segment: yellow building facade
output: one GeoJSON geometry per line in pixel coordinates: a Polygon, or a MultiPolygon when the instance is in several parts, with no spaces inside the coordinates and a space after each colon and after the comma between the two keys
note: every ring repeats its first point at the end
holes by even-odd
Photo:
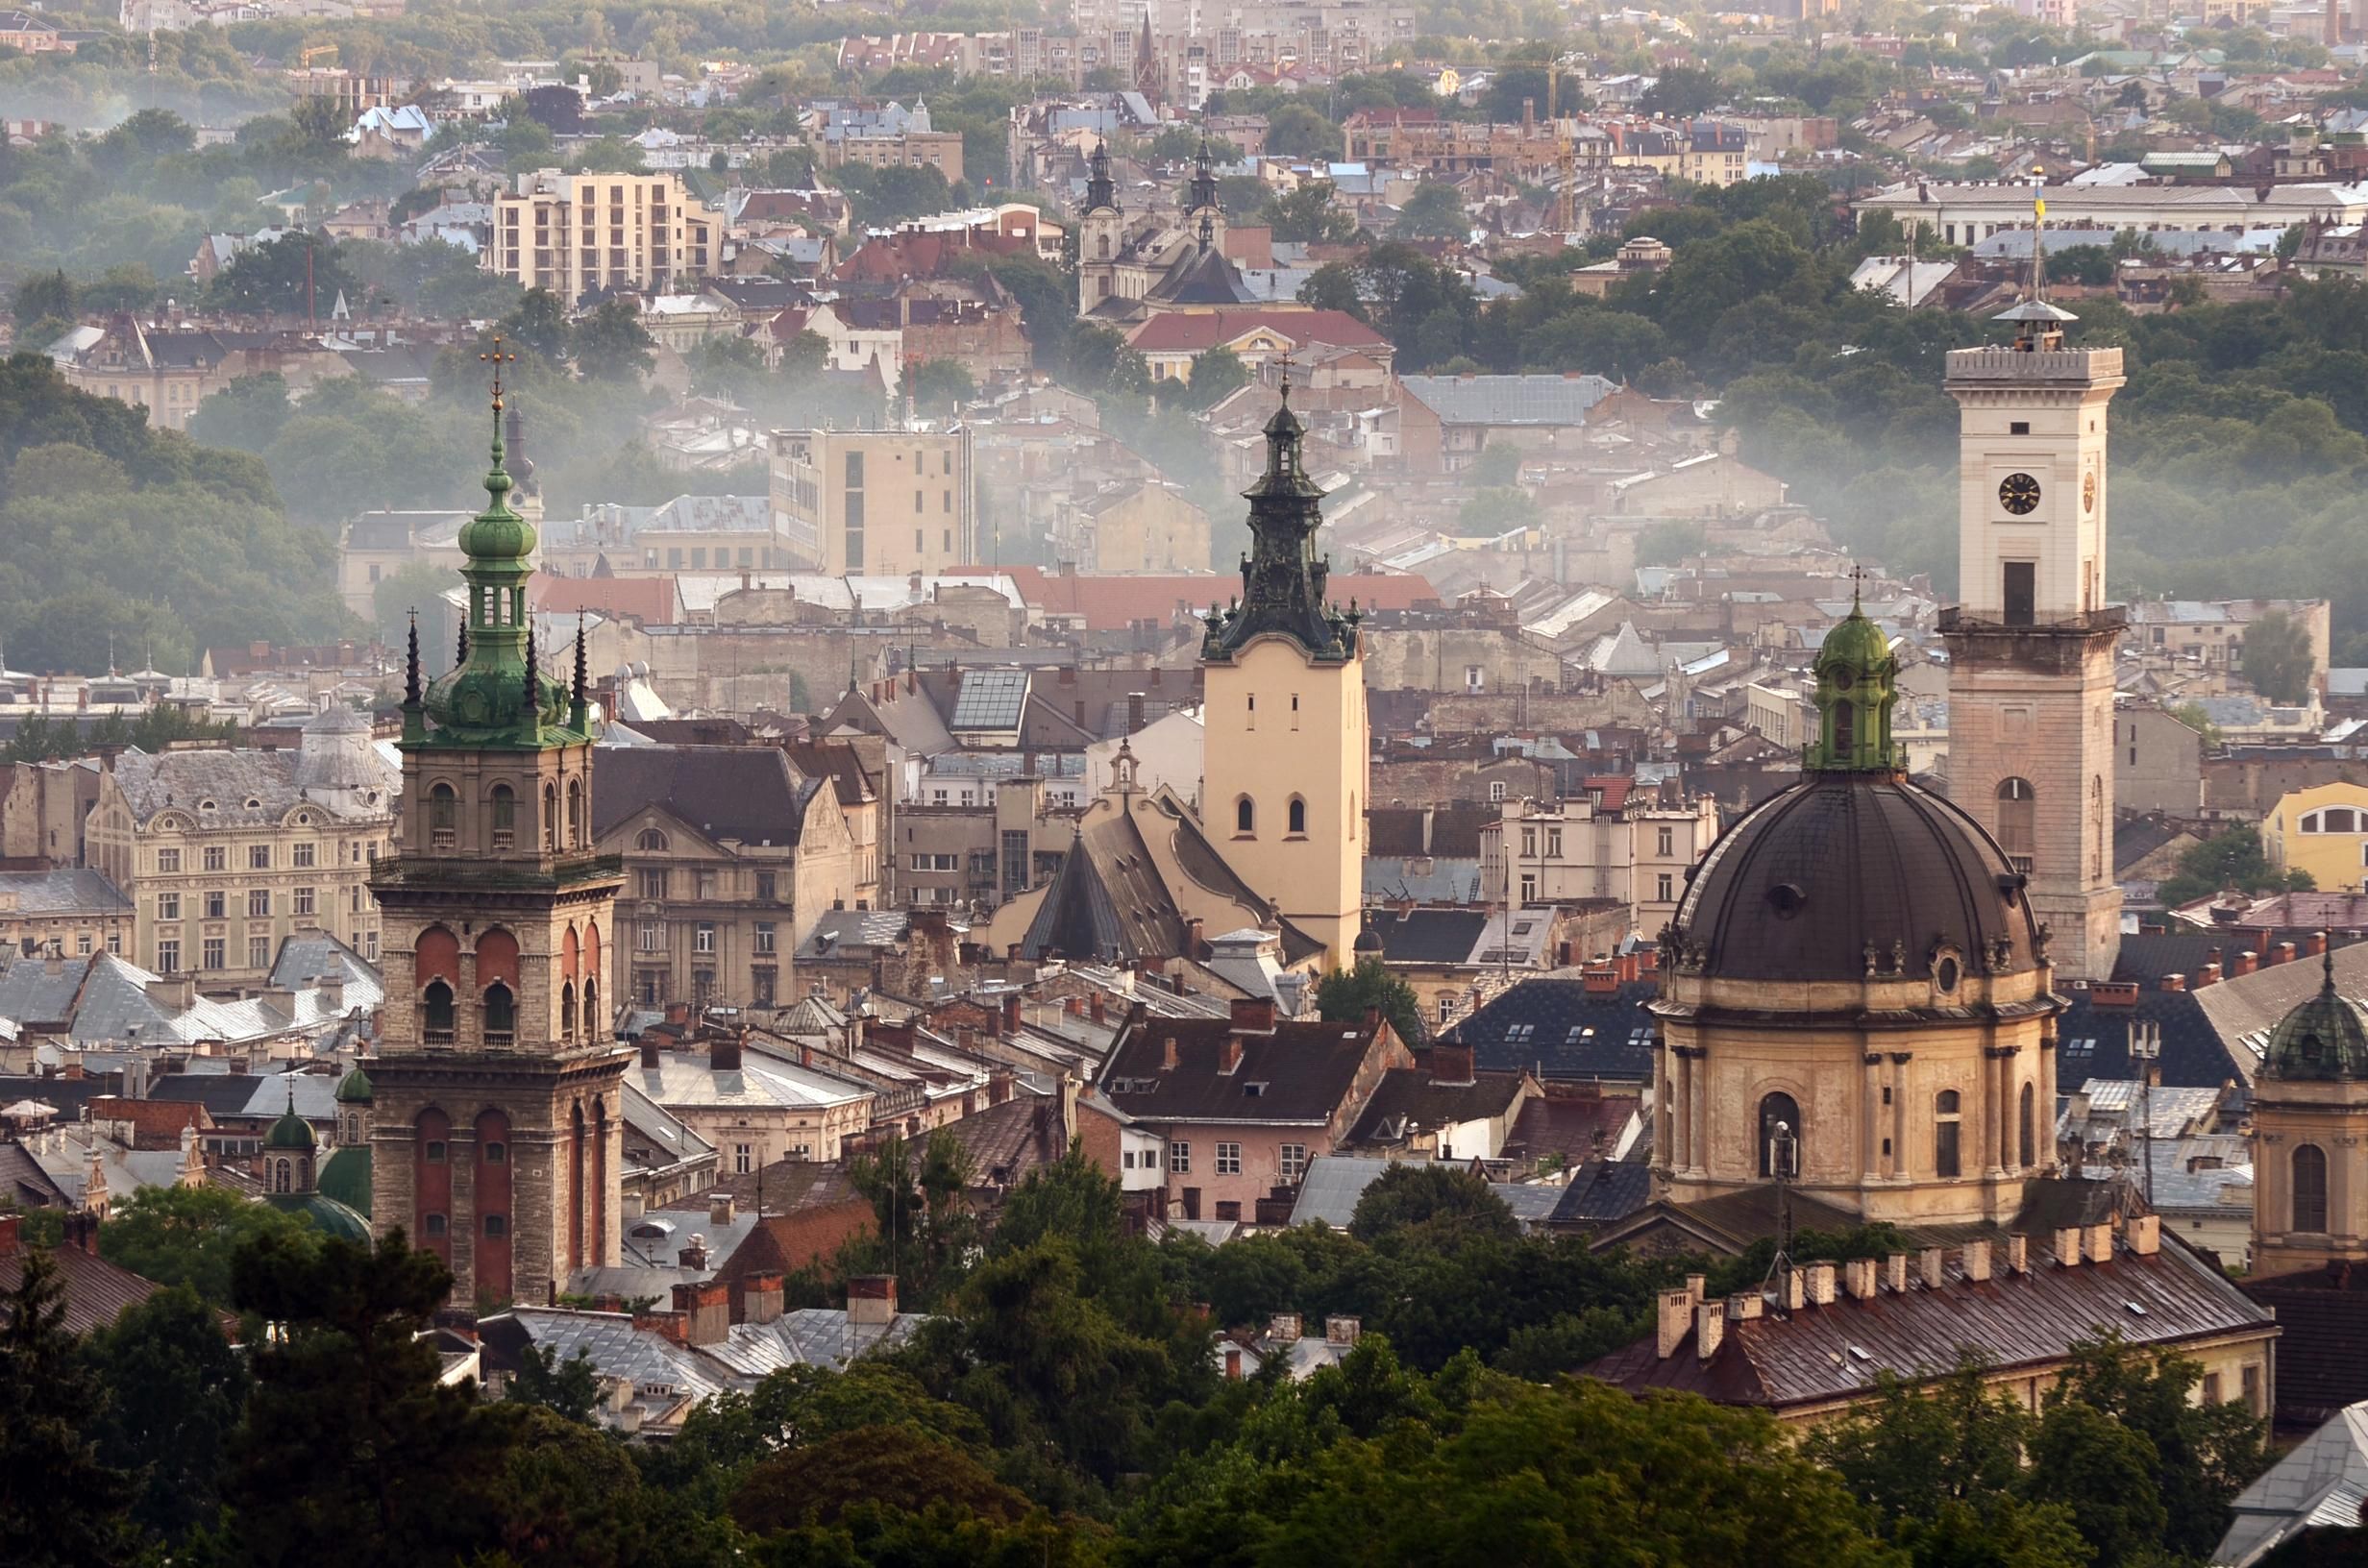
{"type": "Polygon", "coordinates": [[[2328,891],[2360,890],[2368,873],[2368,786],[2336,782],[2288,793],[2278,800],[2260,825],[2263,853],[2280,872],[2306,871],[2317,889],[2328,891]]]}
{"type": "Polygon", "coordinates": [[[1344,613],[1323,599],[1329,564],[1315,553],[1321,493],[1302,465],[1303,428],[1289,407],[1287,380],[1284,404],[1267,425],[1268,468],[1248,491],[1253,550],[1244,568],[1244,594],[1236,606],[1211,615],[1201,655],[1204,682],[1202,822],[1230,868],[1287,919],[1324,943],[1327,968],[1350,968],[1362,924],[1362,813],[1369,796],[1369,739],[1360,620],[1353,606],[1344,613]]]}

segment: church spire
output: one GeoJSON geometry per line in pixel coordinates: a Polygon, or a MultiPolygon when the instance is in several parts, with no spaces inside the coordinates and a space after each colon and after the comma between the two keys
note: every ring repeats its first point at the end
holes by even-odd
{"type": "Polygon", "coordinates": [[[570,709],[570,726],[580,732],[588,732],[588,690],[585,627],[583,614],[580,611],[578,636],[576,640],[570,709]]]}
{"type": "Polygon", "coordinates": [[[1811,772],[1866,772],[1894,774],[1903,771],[1902,749],[1891,738],[1898,663],[1881,627],[1864,615],[1860,590],[1863,568],[1853,571],[1853,601],[1848,615],[1828,632],[1813,665],[1820,723],[1818,736],[1805,748],[1803,767],[1811,772]]]}
{"type": "Polygon", "coordinates": [[[1253,551],[1243,561],[1244,592],[1236,607],[1209,618],[1202,658],[1223,660],[1260,635],[1278,634],[1297,642],[1311,657],[1327,662],[1344,661],[1353,654],[1359,616],[1339,614],[1323,600],[1329,562],[1318,553],[1315,539],[1321,523],[1321,489],[1305,471],[1303,453],[1304,427],[1289,405],[1291,366],[1287,355],[1281,362],[1280,404],[1265,428],[1268,452],[1265,472],[1246,492],[1253,551]]]}
{"type": "Polygon", "coordinates": [[[1213,168],[1210,145],[1204,128],[1196,158],[1195,175],[1187,186],[1185,208],[1187,213],[1205,213],[1217,208],[1220,205],[1218,182],[1213,168]]]}
{"type": "Polygon", "coordinates": [[[1121,209],[1117,197],[1105,141],[1098,139],[1088,160],[1088,180],[1083,210],[1088,213],[1102,209],[1117,211],[1121,209]]]}

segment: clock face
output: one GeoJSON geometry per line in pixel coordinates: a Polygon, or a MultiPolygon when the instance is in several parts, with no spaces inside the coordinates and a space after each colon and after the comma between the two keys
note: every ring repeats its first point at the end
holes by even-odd
{"type": "Polygon", "coordinates": [[[2037,507],[2041,495],[2041,487],[2035,478],[2025,473],[2010,474],[2001,483],[1998,492],[2001,505],[2010,514],[2018,516],[2028,515],[2037,507]]]}
{"type": "Polygon", "coordinates": [[[2096,502],[2098,486],[2097,475],[2092,471],[2084,476],[2083,492],[2083,508],[2084,513],[2093,511],[2096,502]]]}

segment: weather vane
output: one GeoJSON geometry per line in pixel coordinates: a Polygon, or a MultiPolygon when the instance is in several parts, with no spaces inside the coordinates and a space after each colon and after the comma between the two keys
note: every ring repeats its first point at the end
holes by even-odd
{"type": "Polygon", "coordinates": [[[492,367],[492,408],[497,414],[505,408],[501,368],[506,364],[514,364],[517,360],[517,355],[503,353],[503,338],[498,334],[493,338],[491,352],[480,355],[481,362],[488,362],[492,367]]]}

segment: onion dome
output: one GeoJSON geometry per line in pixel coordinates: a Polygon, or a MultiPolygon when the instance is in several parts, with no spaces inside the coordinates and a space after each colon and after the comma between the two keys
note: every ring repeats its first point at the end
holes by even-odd
{"type": "Polygon", "coordinates": [[[2257,1076],[2280,1081],[2368,1079],[2368,1013],[2359,1002],[2337,993],[2333,973],[2333,948],[2326,949],[2321,989],[2283,1017],[2271,1032],[2257,1076]]]}
{"type": "Polygon", "coordinates": [[[361,1066],[358,1064],[340,1080],[334,1094],[336,1102],[342,1104],[369,1104],[374,1098],[373,1085],[361,1066]]]}
{"type": "Polygon", "coordinates": [[[266,1150],[311,1150],[317,1147],[316,1135],[308,1122],[294,1111],[292,1083],[288,1090],[288,1107],[284,1114],[273,1123],[264,1139],[263,1146],[266,1150]]]}
{"type": "Polygon", "coordinates": [[[1376,929],[1371,924],[1365,924],[1353,944],[1353,950],[1359,959],[1367,957],[1380,958],[1384,952],[1384,943],[1376,929]]]}

